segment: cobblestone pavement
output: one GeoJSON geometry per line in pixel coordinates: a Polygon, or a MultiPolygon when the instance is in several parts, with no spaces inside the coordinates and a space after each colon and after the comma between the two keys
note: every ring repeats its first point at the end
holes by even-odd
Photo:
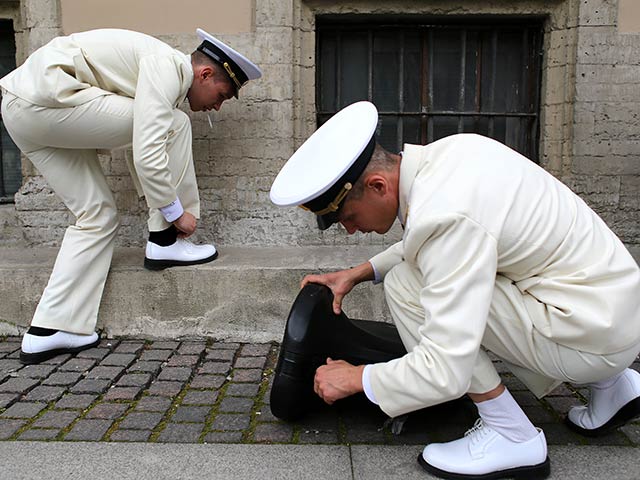
{"type": "MultiPolygon", "coordinates": [[[[383,413],[362,397],[342,401],[333,407],[326,407],[296,423],[280,421],[272,415],[269,406],[270,385],[278,351],[277,344],[227,343],[206,339],[191,341],[158,341],[103,339],[98,346],[74,356],[62,355],[40,365],[24,366],[18,361],[20,337],[0,338],[0,440],[83,441],[185,443],[237,443],[422,445],[434,441],[445,441],[458,437],[474,423],[477,413],[470,400],[460,400],[413,413],[408,418],[400,435],[392,434],[383,413]]],[[[544,429],[549,445],[603,445],[640,446],[640,422],[632,423],[607,436],[596,439],[586,439],[573,433],[563,425],[562,420],[569,407],[585,400],[585,389],[564,384],[542,400],[538,400],[495,359],[505,383],[533,422],[544,429]]],[[[638,359],[632,367],[640,371],[638,359]]]]}

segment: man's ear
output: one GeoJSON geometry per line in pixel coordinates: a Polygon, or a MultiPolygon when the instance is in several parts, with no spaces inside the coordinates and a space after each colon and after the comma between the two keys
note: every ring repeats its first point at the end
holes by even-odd
{"type": "Polygon", "coordinates": [[[197,71],[196,70],[195,74],[198,78],[202,80],[206,80],[212,76],[213,74],[213,68],[207,65],[201,65],[197,71]]]}
{"type": "Polygon", "coordinates": [[[388,186],[387,179],[382,175],[374,173],[367,177],[365,184],[367,188],[371,189],[376,193],[383,195],[388,191],[388,186]]]}

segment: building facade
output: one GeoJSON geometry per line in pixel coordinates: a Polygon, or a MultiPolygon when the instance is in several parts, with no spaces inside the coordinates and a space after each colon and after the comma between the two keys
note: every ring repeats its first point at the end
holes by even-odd
{"type": "MultiPolygon", "coordinates": [[[[187,54],[197,46],[195,27],[199,26],[229,43],[261,66],[265,76],[244,88],[239,99],[227,102],[213,117],[213,129],[203,113],[191,113],[196,167],[202,202],[199,238],[223,245],[317,245],[388,244],[400,237],[398,228],[383,236],[375,234],[348,236],[340,226],[319,233],[311,216],[298,209],[280,209],[269,203],[270,184],[290,154],[331,114],[352,101],[371,99],[380,109],[379,140],[389,149],[400,150],[403,142],[426,143],[454,132],[465,131],[488,134],[523,152],[576,191],[624,241],[636,258],[640,258],[640,4],[637,0],[394,0],[390,1],[358,0],[182,0],[138,0],[133,11],[130,2],[83,0],[5,0],[0,3],[2,69],[10,68],[12,54],[18,66],[31,52],[55,36],[98,27],[131,28],[153,34],[187,54]]],[[[20,167],[3,135],[3,203],[0,207],[0,245],[55,246],[73,219],[24,157],[20,167]]],[[[145,203],[137,196],[127,170],[124,151],[102,152],[103,167],[116,197],[122,219],[118,245],[139,246],[146,240],[145,203]]]]}

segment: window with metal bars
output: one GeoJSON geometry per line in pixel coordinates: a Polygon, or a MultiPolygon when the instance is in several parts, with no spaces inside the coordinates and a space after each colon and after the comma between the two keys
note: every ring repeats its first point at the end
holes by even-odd
{"type": "Polygon", "coordinates": [[[538,155],[539,103],[541,63],[542,20],[537,18],[486,21],[393,19],[376,20],[366,17],[359,21],[352,18],[345,20],[335,16],[317,17],[317,119],[319,125],[345,106],[360,100],[371,100],[379,110],[378,142],[391,151],[400,151],[404,143],[425,144],[454,133],[475,132],[497,139],[537,162],[538,155]]]}
{"type": "MultiPolygon", "coordinates": [[[[20,151],[13,142],[6,130],[0,115],[0,203],[4,203],[13,201],[13,197],[20,187],[21,183],[20,156],[20,151]]],[[[12,20],[0,20],[0,78],[7,74],[16,67],[15,58],[16,51],[13,24],[12,20]]]]}

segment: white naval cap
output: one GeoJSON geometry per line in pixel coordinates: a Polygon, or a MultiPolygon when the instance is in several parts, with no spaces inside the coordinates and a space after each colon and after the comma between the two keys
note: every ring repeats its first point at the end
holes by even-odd
{"type": "Polygon", "coordinates": [[[338,221],[338,213],[346,196],[367,166],[375,147],[375,132],[378,121],[378,113],[376,107],[370,102],[362,101],[350,105],[341,110],[328,120],[305,141],[290,158],[278,174],[271,187],[270,196],[273,203],[280,206],[290,206],[297,205],[316,214],[319,229],[324,230],[338,221]]]}
{"type": "Polygon", "coordinates": [[[227,72],[233,82],[236,89],[236,98],[241,87],[245,85],[250,80],[260,78],[262,75],[260,68],[244,56],[202,29],[198,28],[196,32],[202,43],[196,48],[205,54],[221,65],[227,72]]]}

